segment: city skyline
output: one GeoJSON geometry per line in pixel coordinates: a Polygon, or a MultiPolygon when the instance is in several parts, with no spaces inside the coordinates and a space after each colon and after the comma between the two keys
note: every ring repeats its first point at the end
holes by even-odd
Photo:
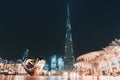
{"type": "MultiPolygon", "coordinates": [[[[29,55],[34,57],[38,56],[42,56],[46,58],[47,59],[52,55],[56,54],[61,56],[64,55],[65,38],[66,26],[66,16],[67,18],[66,11],[67,1],[63,0],[53,0],[51,1],[47,0],[45,1],[40,1],[36,2],[30,1],[14,1],[16,2],[8,1],[7,3],[3,1],[1,6],[0,21],[0,37],[1,35],[0,44],[0,57],[3,57],[9,59],[15,59],[22,58],[24,51],[28,48],[30,51],[29,55]]],[[[116,38],[120,38],[119,26],[120,16],[119,6],[118,2],[113,2],[110,0],[93,1],[85,0],[87,1],[81,0],[69,0],[70,7],[72,31],[73,39],[74,52],[75,56],[76,57],[85,53],[98,50],[108,45],[108,43],[109,43],[116,38]]]]}

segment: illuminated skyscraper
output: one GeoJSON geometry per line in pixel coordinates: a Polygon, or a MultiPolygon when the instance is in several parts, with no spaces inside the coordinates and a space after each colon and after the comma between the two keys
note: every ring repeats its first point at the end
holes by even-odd
{"type": "Polygon", "coordinates": [[[29,50],[30,49],[26,49],[26,50],[23,55],[22,60],[23,60],[27,57],[28,57],[29,52],[28,54],[29,50]]]}
{"type": "Polygon", "coordinates": [[[49,70],[49,65],[47,64],[46,63],[43,69],[45,70],[49,70]]]}
{"type": "Polygon", "coordinates": [[[65,49],[64,60],[64,69],[65,71],[69,71],[73,70],[73,63],[75,62],[73,48],[73,44],[72,40],[71,27],[70,18],[69,5],[67,5],[67,18],[66,31],[65,45],[65,49]]]}
{"type": "Polygon", "coordinates": [[[64,69],[64,63],[63,58],[59,57],[58,60],[58,69],[59,71],[63,71],[64,69]]]}
{"type": "Polygon", "coordinates": [[[55,70],[56,72],[57,68],[57,64],[56,55],[55,55],[51,57],[51,70],[55,70]]]}

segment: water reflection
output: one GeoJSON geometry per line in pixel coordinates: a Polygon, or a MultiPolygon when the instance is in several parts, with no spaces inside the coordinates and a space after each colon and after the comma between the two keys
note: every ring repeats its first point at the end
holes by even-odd
{"type": "Polygon", "coordinates": [[[18,76],[8,75],[10,76],[6,75],[1,75],[0,78],[0,80],[80,80],[73,77],[61,76],[18,76]]]}
{"type": "Polygon", "coordinates": [[[87,76],[81,77],[83,76],[76,77],[72,77],[68,76],[70,77],[66,76],[18,76],[8,75],[10,76],[4,75],[0,75],[0,80],[120,80],[120,76],[112,77],[114,76],[103,76],[99,77],[99,79],[96,78],[96,76],[87,76]]]}
{"type": "Polygon", "coordinates": [[[14,80],[14,76],[11,75],[7,76],[1,75],[0,78],[0,80],[14,80]]]}

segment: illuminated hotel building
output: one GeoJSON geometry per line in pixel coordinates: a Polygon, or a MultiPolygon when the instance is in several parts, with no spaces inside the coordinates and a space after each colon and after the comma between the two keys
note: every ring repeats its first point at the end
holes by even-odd
{"type": "Polygon", "coordinates": [[[120,40],[116,40],[111,43],[110,44],[110,45],[99,51],[96,51],[85,54],[78,57],[77,56],[76,63],[74,65],[74,66],[79,73],[79,74],[92,75],[96,74],[99,75],[120,75],[120,40]]]}

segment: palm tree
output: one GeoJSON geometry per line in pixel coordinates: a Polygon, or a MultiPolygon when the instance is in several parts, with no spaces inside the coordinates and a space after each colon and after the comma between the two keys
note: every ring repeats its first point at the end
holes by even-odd
{"type": "Polygon", "coordinates": [[[110,43],[109,42],[109,46],[120,46],[120,39],[116,39],[110,43]]]}

